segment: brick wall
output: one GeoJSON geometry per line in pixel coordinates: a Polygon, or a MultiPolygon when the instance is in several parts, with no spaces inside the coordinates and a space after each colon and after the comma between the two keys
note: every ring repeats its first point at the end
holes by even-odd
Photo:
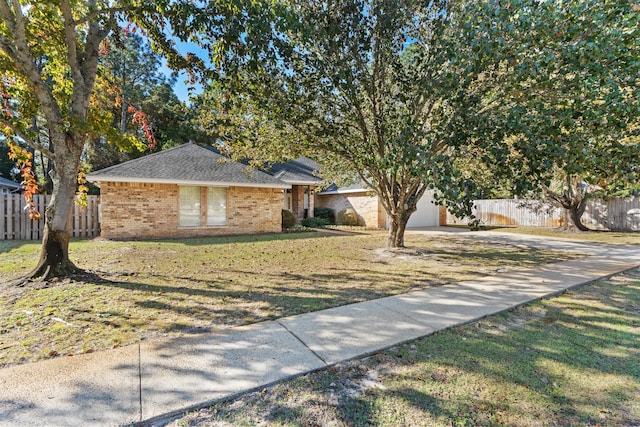
{"type": "MultiPolygon", "coordinates": [[[[179,189],[178,185],[164,184],[126,183],[102,182],[101,187],[101,236],[107,238],[157,238],[213,236],[218,235],[281,232],[282,190],[263,188],[227,187],[227,225],[219,226],[179,227],[179,189]]],[[[206,210],[206,187],[202,188],[203,206],[206,210]]]]}
{"type": "Polygon", "coordinates": [[[377,196],[372,196],[370,192],[363,192],[354,193],[334,194],[323,195],[316,193],[315,207],[325,207],[333,209],[336,215],[342,210],[347,209],[353,209],[359,217],[359,224],[371,228],[385,228],[386,224],[386,214],[379,201],[377,196]]]}

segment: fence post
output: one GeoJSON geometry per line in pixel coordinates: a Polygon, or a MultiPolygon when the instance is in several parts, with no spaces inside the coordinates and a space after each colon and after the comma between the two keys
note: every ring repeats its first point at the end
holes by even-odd
{"type": "Polygon", "coordinates": [[[6,227],[7,233],[7,237],[6,235],[7,240],[14,240],[14,226],[13,228],[14,222],[14,213],[13,209],[14,203],[14,195],[9,195],[7,199],[7,229],[6,227]]]}
{"type": "Polygon", "coordinates": [[[4,194],[0,194],[0,240],[6,240],[6,223],[9,217],[6,212],[7,206],[7,200],[9,195],[4,194]]]}

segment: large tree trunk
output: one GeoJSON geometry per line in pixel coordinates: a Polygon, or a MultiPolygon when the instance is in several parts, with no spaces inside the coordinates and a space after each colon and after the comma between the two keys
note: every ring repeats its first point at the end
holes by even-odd
{"type": "Polygon", "coordinates": [[[378,183],[376,191],[389,219],[389,229],[388,248],[400,248],[405,246],[404,239],[405,230],[409,219],[413,213],[417,210],[417,203],[424,194],[426,187],[418,177],[409,185],[404,186],[396,185],[392,185],[386,186],[382,183],[378,183]]]}
{"type": "Polygon", "coordinates": [[[406,228],[410,215],[403,213],[395,217],[390,217],[389,235],[388,242],[388,247],[393,248],[400,248],[405,246],[404,241],[404,236],[406,228]]]}
{"type": "Polygon", "coordinates": [[[582,198],[584,199],[578,200],[572,200],[570,203],[568,208],[565,208],[569,211],[569,215],[573,224],[575,228],[581,231],[590,231],[590,229],[583,224],[581,218],[585,211],[586,207],[586,199],[582,198]]]}
{"type": "Polygon", "coordinates": [[[113,28],[118,27],[120,7],[112,7],[109,2],[71,2],[67,0],[56,2],[47,2],[43,9],[35,12],[20,3],[0,0],[0,18],[4,24],[0,41],[0,51],[9,61],[11,70],[19,75],[18,82],[24,82],[25,96],[34,97],[49,133],[48,145],[24,131],[20,121],[35,113],[31,107],[13,117],[5,117],[4,123],[29,145],[44,154],[53,162],[51,175],[53,183],[52,199],[45,213],[45,231],[40,262],[31,274],[30,278],[63,276],[76,269],[67,256],[71,234],[71,218],[77,181],[78,168],[82,151],[91,126],[88,121],[90,101],[97,75],[101,43],[113,28]],[[73,84],[69,98],[52,90],[60,82],[54,78],[52,82],[48,73],[44,74],[36,58],[43,56],[37,48],[38,42],[29,25],[30,18],[41,19],[41,15],[51,17],[52,28],[61,28],[56,35],[53,47],[59,60],[69,66],[65,79],[73,84]]]}
{"type": "Polygon", "coordinates": [[[55,167],[51,172],[51,176],[53,183],[53,191],[51,200],[46,209],[45,216],[45,228],[40,259],[36,268],[30,273],[29,277],[47,279],[66,276],[78,270],[69,258],[69,244],[72,233],[72,217],[75,201],[77,174],[83,143],[80,135],[67,135],[66,147],[71,148],[64,157],[59,149],[56,155],[57,160],[55,167]]]}
{"type": "Polygon", "coordinates": [[[564,229],[569,230],[592,231],[582,223],[581,219],[586,209],[587,200],[586,195],[586,191],[582,188],[582,180],[578,177],[567,175],[565,179],[565,185],[562,193],[557,193],[550,190],[546,189],[547,196],[559,204],[565,211],[565,218],[570,218],[572,224],[565,220],[564,229]]]}

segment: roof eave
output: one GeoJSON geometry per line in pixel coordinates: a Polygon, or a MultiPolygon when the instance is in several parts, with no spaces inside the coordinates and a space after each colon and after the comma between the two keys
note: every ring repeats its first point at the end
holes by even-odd
{"type": "Polygon", "coordinates": [[[244,187],[263,188],[286,189],[290,189],[292,186],[287,183],[280,184],[276,183],[271,184],[263,183],[247,183],[237,182],[215,181],[187,180],[158,179],[148,178],[117,177],[115,176],[92,176],[90,173],[87,177],[87,179],[92,182],[119,182],[142,183],[164,184],[183,185],[209,186],[230,187],[244,187]]]}
{"type": "Polygon", "coordinates": [[[362,188],[360,189],[336,190],[330,191],[323,191],[317,193],[320,195],[334,195],[339,194],[360,193],[375,193],[375,191],[371,189],[362,188]]]}
{"type": "Polygon", "coordinates": [[[291,185],[318,185],[321,181],[322,180],[314,181],[300,181],[294,180],[280,179],[284,182],[291,185]]]}

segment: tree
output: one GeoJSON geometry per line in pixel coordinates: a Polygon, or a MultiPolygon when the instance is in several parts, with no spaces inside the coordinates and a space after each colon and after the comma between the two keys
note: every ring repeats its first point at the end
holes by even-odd
{"type": "MultiPolygon", "coordinates": [[[[91,139],[86,160],[90,169],[101,169],[134,158],[139,157],[149,152],[149,148],[141,142],[145,136],[139,125],[132,123],[135,115],[144,113],[147,118],[151,108],[162,108],[162,106],[148,105],[149,109],[140,107],[149,97],[156,87],[167,84],[168,79],[160,71],[162,57],[153,51],[147,41],[131,28],[115,30],[105,41],[99,63],[100,69],[93,101],[111,122],[113,127],[122,135],[118,136],[112,132],[108,137],[101,135],[91,139]]],[[[154,125],[154,137],[157,138],[154,125]]]]}
{"type": "Polygon", "coordinates": [[[148,43],[146,43],[140,35],[122,30],[113,34],[109,39],[109,47],[104,60],[108,73],[108,79],[112,87],[117,87],[119,91],[120,117],[120,132],[125,134],[127,127],[129,100],[140,101],[149,93],[150,88],[164,82],[167,78],[158,71],[161,65],[161,56],[154,52],[148,43]]]}
{"type": "Polygon", "coordinates": [[[40,2],[0,0],[0,67],[3,83],[14,107],[0,115],[4,130],[47,156],[55,164],[51,173],[54,193],[45,213],[45,227],[41,256],[38,264],[30,276],[62,276],[77,270],[69,259],[68,248],[71,233],[69,220],[73,207],[77,177],[82,152],[89,137],[96,137],[109,131],[101,113],[92,101],[99,63],[101,45],[110,32],[118,28],[118,23],[129,20],[145,29],[159,51],[170,55],[170,65],[177,67],[188,67],[197,61],[177,55],[166,28],[180,29],[195,7],[191,1],[176,1],[169,4],[148,1],[64,0],[57,2],[40,2]],[[49,138],[47,145],[39,143],[31,124],[36,117],[42,117],[47,127],[49,138]]]}
{"type": "Polygon", "coordinates": [[[182,102],[178,98],[171,87],[167,82],[159,85],[152,87],[147,97],[140,102],[141,110],[146,112],[151,123],[158,145],[157,149],[160,150],[177,146],[182,144],[187,141],[191,141],[197,143],[210,143],[210,139],[205,134],[199,130],[194,121],[197,111],[196,107],[189,108],[182,102]]]}
{"type": "Polygon", "coordinates": [[[502,48],[492,29],[493,11],[491,6],[476,3],[381,0],[338,0],[323,2],[301,0],[280,4],[271,17],[264,11],[244,10],[237,14],[239,22],[264,22],[257,32],[235,31],[242,35],[235,44],[227,46],[226,84],[215,89],[221,95],[209,108],[217,112],[215,120],[232,129],[223,139],[229,150],[269,160],[279,153],[305,152],[323,162],[340,162],[354,172],[376,192],[390,219],[389,247],[403,247],[405,226],[427,188],[436,189],[438,199],[446,202],[449,209],[459,214],[470,214],[474,187],[471,171],[458,170],[455,160],[466,153],[465,146],[478,146],[502,139],[500,117],[494,113],[503,72],[502,48]]]}
{"type": "Polygon", "coordinates": [[[517,18],[512,15],[501,22],[510,26],[510,36],[513,40],[515,64],[511,69],[506,93],[513,133],[511,140],[492,155],[487,163],[497,173],[515,180],[520,190],[541,193],[567,210],[568,215],[576,229],[587,230],[581,221],[589,194],[596,190],[603,194],[638,182],[640,96],[640,27],[639,22],[640,6],[627,1],[607,1],[583,0],[574,2],[549,1],[541,2],[535,7],[520,9],[517,18]]]}

